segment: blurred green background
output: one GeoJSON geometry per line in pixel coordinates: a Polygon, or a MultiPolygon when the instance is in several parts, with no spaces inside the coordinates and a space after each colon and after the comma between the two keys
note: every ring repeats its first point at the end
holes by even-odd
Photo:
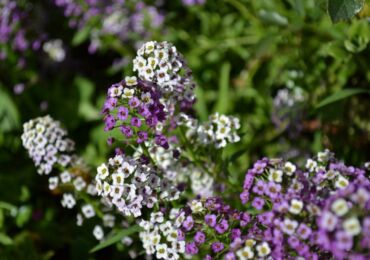
{"type": "Polygon", "coordinates": [[[243,174],[253,161],[264,156],[287,158],[299,163],[317,151],[328,148],[348,164],[360,165],[370,158],[370,44],[370,6],[367,1],[362,11],[349,21],[332,22],[328,14],[326,0],[247,1],[243,0],[208,1],[204,4],[185,5],[180,1],[145,1],[147,5],[154,5],[163,15],[164,19],[160,27],[153,28],[151,21],[143,26],[151,34],[145,38],[135,34],[123,41],[110,34],[101,36],[99,49],[93,53],[88,51],[95,32],[101,30],[101,21],[93,18],[80,28],[71,28],[62,8],[56,7],[52,1],[17,1],[30,17],[17,27],[27,29],[27,22],[33,21],[32,34],[47,34],[50,39],[61,39],[66,55],[63,61],[55,62],[42,50],[28,49],[21,53],[13,50],[10,42],[0,44],[0,51],[7,52],[7,59],[0,60],[0,259],[54,259],[123,258],[119,251],[109,248],[96,254],[87,253],[96,243],[89,230],[75,227],[75,213],[62,209],[47,189],[47,179],[37,175],[36,171],[21,144],[22,123],[34,117],[48,114],[61,121],[77,144],[78,151],[92,167],[105,160],[110,151],[107,145],[100,112],[107,88],[130,73],[132,68],[129,62],[135,55],[136,49],[144,40],[171,41],[185,57],[198,85],[196,109],[199,118],[204,121],[213,111],[238,116],[242,124],[242,141],[225,149],[224,156],[234,154],[239,160],[231,167],[236,174],[243,174]]]}

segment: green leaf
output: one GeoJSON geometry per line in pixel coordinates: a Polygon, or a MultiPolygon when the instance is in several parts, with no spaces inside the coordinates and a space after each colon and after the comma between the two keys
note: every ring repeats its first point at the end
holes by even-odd
{"type": "Polygon", "coordinates": [[[366,93],[370,94],[370,91],[365,89],[343,89],[331,95],[320,102],[315,108],[317,109],[328,105],[341,100],[357,94],[366,93]]]}
{"type": "Polygon", "coordinates": [[[94,85],[89,79],[82,77],[76,77],[74,81],[76,86],[78,87],[79,92],[80,96],[80,100],[79,104],[78,113],[81,117],[87,120],[95,120],[100,118],[99,110],[91,103],[91,99],[94,91],[94,85]]]}
{"type": "Polygon", "coordinates": [[[356,14],[361,11],[364,5],[364,0],[328,0],[328,11],[331,18],[333,22],[337,22],[341,20],[346,20],[350,19],[356,14]]]}
{"type": "Polygon", "coordinates": [[[75,34],[72,40],[72,45],[76,46],[81,44],[83,42],[89,38],[91,30],[91,27],[89,26],[85,26],[75,34]]]}
{"type": "Polygon", "coordinates": [[[26,224],[30,218],[32,214],[32,210],[31,207],[27,206],[21,206],[18,211],[18,213],[16,219],[16,224],[19,228],[20,227],[24,226],[25,222],[26,224]]]}
{"type": "Polygon", "coordinates": [[[14,129],[18,127],[20,123],[20,119],[18,110],[15,104],[10,96],[5,90],[4,91],[0,85],[0,132],[6,132],[14,129]]]}
{"type": "Polygon", "coordinates": [[[3,233],[0,233],[0,244],[6,245],[10,245],[14,242],[13,241],[10,237],[3,233]]]}
{"type": "Polygon", "coordinates": [[[220,71],[219,87],[218,96],[218,100],[217,102],[214,110],[222,114],[227,113],[230,106],[229,87],[229,82],[231,66],[230,63],[226,62],[222,64],[220,71]]]}
{"type": "Polygon", "coordinates": [[[141,230],[141,227],[137,225],[134,225],[124,230],[120,231],[114,235],[113,235],[100,243],[96,246],[90,250],[90,253],[93,253],[98,251],[102,249],[112,245],[118,242],[123,238],[126,236],[130,235],[137,232],[141,230]]]}

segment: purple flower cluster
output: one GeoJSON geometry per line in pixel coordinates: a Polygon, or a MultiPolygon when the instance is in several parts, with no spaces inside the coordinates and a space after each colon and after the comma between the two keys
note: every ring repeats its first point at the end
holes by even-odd
{"type": "MultiPolygon", "coordinates": [[[[25,22],[26,18],[29,18],[29,10],[24,6],[18,4],[17,1],[11,0],[5,0],[0,3],[0,44],[6,44],[14,51],[21,53],[25,52],[27,49],[31,48],[34,50],[38,50],[41,46],[41,44],[45,37],[46,36],[38,32],[37,34],[33,33],[31,27],[25,22]]],[[[7,58],[7,53],[5,49],[2,49],[0,53],[0,60],[7,58]]],[[[22,66],[24,63],[24,59],[20,59],[18,62],[18,66],[22,66]]]]}
{"type": "Polygon", "coordinates": [[[148,5],[143,1],[122,0],[114,1],[105,1],[89,0],[85,1],[69,0],[54,0],[56,5],[63,9],[65,15],[69,20],[69,26],[73,28],[77,28],[81,29],[87,26],[93,25],[94,27],[89,36],[91,42],[89,48],[90,53],[96,52],[104,43],[103,37],[108,36],[114,36],[122,41],[127,42],[138,38],[143,40],[150,38],[153,31],[160,29],[164,21],[164,16],[156,5],[148,5]]]}
{"type": "MultiPolygon", "coordinates": [[[[364,204],[358,206],[364,217],[370,215],[366,211],[366,203],[363,199],[369,197],[369,180],[365,175],[365,170],[353,167],[349,167],[337,162],[329,151],[321,152],[315,159],[308,159],[304,169],[298,169],[296,165],[280,160],[270,160],[265,158],[256,162],[246,174],[240,199],[247,208],[252,208],[256,213],[252,221],[255,228],[253,232],[253,238],[263,235],[264,239],[271,247],[271,256],[275,259],[288,258],[297,255],[306,259],[317,259],[321,257],[328,257],[328,250],[338,259],[343,259],[349,256],[343,250],[350,250],[336,244],[338,240],[342,239],[348,242],[347,246],[351,248],[348,241],[349,234],[344,232],[342,228],[336,229],[336,225],[339,221],[337,216],[331,211],[320,210],[324,208],[333,210],[332,204],[335,199],[352,192],[358,188],[362,187],[359,196],[364,204]],[[317,250],[319,244],[322,250],[317,250]],[[333,232],[328,235],[324,232],[333,232]]],[[[344,200],[335,201],[336,214],[345,214],[353,202],[344,202],[344,200]]],[[[358,258],[352,259],[364,259],[368,256],[369,250],[360,243],[355,249],[360,249],[355,254],[358,258]]],[[[359,227],[360,216],[347,225],[355,228],[360,235],[359,227]]],[[[368,241],[365,237],[363,241],[368,241]]]]}
{"type": "Polygon", "coordinates": [[[163,126],[167,124],[166,120],[167,116],[164,105],[160,102],[161,94],[153,83],[136,79],[136,77],[126,77],[126,80],[111,86],[108,91],[108,96],[105,102],[102,113],[106,116],[104,117],[105,125],[105,131],[110,131],[118,128],[125,137],[126,142],[133,142],[139,144],[149,140],[154,140],[156,144],[167,149],[169,145],[166,137],[162,134],[163,126]]]}
{"type": "Polygon", "coordinates": [[[182,209],[184,216],[184,221],[182,222],[181,233],[183,238],[186,242],[185,249],[187,255],[198,255],[207,259],[211,259],[216,256],[220,258],[229,259],[236,259],[236,255],[240,254],[245,241],[249,239],[251,226],[250,223],[252,218],[250,214],[234,209],[218,197],[209,197],[204,201],[194,200],[186,207],[182,209]]]}

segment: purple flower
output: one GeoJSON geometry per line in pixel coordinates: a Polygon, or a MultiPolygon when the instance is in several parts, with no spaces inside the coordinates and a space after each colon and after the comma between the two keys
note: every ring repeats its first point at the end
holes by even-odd
{"type": "Polygon", "coordinates": [[[211,246],[214,253],[217,253],[223,250],[224,248],[224,244],[220,242],[216,242],[212,243],[212,246],[211,246]]]}
{"type": "Polygon", "coordinates": [[[180,229],[178,229],[177,234],[178,232],[178,236],[177,240],[180,241],[184,241],[185,239],[185,233],[180,229]]]}
{"type": "Polygon", "coordinates": [[[240,238],[241,236],[241,230],[237,228],[235,228],[231,230],[231,239],[234,240],[237,238],[240,238]]]}
{"type": "Polygon", "coordinates": [[[264,206],[265,202],[262,198],[258,197],[254,198],[254,199],[252,203],[252,206],[258,210],[262,210],[263,206],[264,206]]]}
{"type": "Polygon", "coordinates": [[[261,160],[260,160],[256,162],[255,163],[253,167],[253,171],[258,174],[262,174],[264,170],[267,165],[267,163],[261,160]]]}
{"type": "Polygon", "coordinates": [[[225,260],[236,260],[236,256],[235,256],[234,252],[229,252],[225,254],[224,259],[225,260]]]}
{"type": "Polygon", "coordinates": [[[270,226],[273,222],[274,217],[274,213],[270,211],[271,212],[266,212],[258,215],[257,218],[260,223],[261,221],[261,224],[268,226],[270,226]]]}
{"type": "Polygon", "coordinates": [[[277,184],[274,182],[270,181],[267,186],[266,189],[266,195],[268,195],[271,199],[275,199],[277,197],[281,190],[281,185],[277,184]]]}
{"type": "Polygon", "coordinates": [[[352,249],[353,244],[353,240],[351,236],[349,235],[344,231],[340,231],[335,234],[336,242],[335,244],[337,248],[348,251],[352,249]]]}
{"type": "Polygon", "coordinates": [[[196,242],[189,242],[191,243],[187,243],[185,247],[185,250],[186,254],[193,255],[197,254],[199,250],[198,249],[198,248],[195,243],[196,242]]]}
{"type": "Polygon", "coordinates": [[[262,180],[258,180],[254,187],[253,187],[252,191],[257,194],[259,195],[263,195],[264,194],[266,185],[264,181],[262,180]]]}
{"type": "Polygon", "coordinates": [[[240,195],[241,202],[244,204],[246,204],[248,202],[249,198],[249,192],[247,191],[243,191],[240,195]]]}
{"type": "Polygon", "coordinates": [[[112,130],[114,127],[116,122],[115,118],[111,115],[107,115],[104,119],[105,123],[105,127],[104,130],[107,131],[112,130]]]}
{"type": "Polygon", "coordinates": [[[126,107],[122,106],[121,105],[118,109],[118,111],[117,115],[118,119],[123,121],[127,119],[129,111],[126,107]]]}
{"type": "Polygon", "coordinates": [[[301,223],[297,230],[298,235],[303,239],[308,239],[310,236],[312,232],[311,228],[310,228],[306,225],[303,223],[301,223]]]}
{"type": "Polygon", "coordinates": [[[140,105],[140,101],[137,97],[133,97],[129,100],[129,104],[131,108],[135,108],[139,106],[140,105]]]}
{"type": "Polygon", "coordinates": [[[147,139],[148,141],[148,133],[144,131],[139,131],[137,134],[138,138],[137,139],[137,143],[140,143],[138,144],[145,142],[147,139]]]}
{"type": "Polygon", "coordinates": [[[115,108],[117,104],[117,100],[118,99],[114,98],[111,97],[107,99],[104,104],[104,110],[111,110],[115,108]]]}
{"type": "Polygon", "coordinates": [[[124,125],[120,126],[120,129],[123,134],[128,138],[131,138],[133,135],[133,131],[129,126],[125,126],[124,125]]]}
{"type": "Polygon", "coordinates": [[[240,226],[243,227],[245,226],[250,222],[251,218],[249,214],[245,212],[243,212],[241,216],[240,222],[240,226]]]}
{"type": "Polygon", "coordinates": [[[205,234],[203,232],[199,231],[197,231],[194,237],[194,241],[199,245],[204,243],[206,238],[205,234]]]}
{"type": "Polygon", "coordinates": [[[223,219],[222,221],[215,226],[215,229],[217,233],[221,234],[225,233],[228,229],[229,228],[228,221],[225,219],[223,219]]]}
{"type": "Polygon", "coordinates": [[[137,117],[132,117],[131,121],[131,125],[139,128],[141,125],[141,120],[137,117]]]}
{"type": "Polygon", "coordinates": [[[247,174],[246,174],[243,186],[244,191],[245,190],[249,190],[252,185],[253,185],[254,178],[255,176],[253,175],[255,174],[250,171],[249,170],[247,174]]]}
{"type": "Polygon", "coordinates": [[[155,137],[155,142],[156,144],[161,146],[166,149],[170,148],[169,147],[169,145],[167,139],[164,135],[158,134],[155,137]]]}
{"type": "Polygon", "coordinates": [[[208,226],[213,227],[216,225],[216,215],[212,214],[209,214],[205,216],[205,222],[208,226]]]}
{"type": "Polygon", "coordinates": [[[194,221],[192,217],[193,216],[188,216],[182,224],[186,231],[190,231],[193,227],[194,223],[194,221]]]}

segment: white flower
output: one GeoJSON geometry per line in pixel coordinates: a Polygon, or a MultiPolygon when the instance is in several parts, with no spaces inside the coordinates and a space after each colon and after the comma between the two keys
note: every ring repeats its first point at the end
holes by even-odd
{"type": "Polygon", "coordinates": [[[111,191],[111,187],[109,183],[105,182],[103,184],[103,194],[104,196],[108,196],[108,193],[109,195],[111,191]]]}
{"type": "Polygon", "coordinates": [[[308,170],[312,172],[313,171],[315,171],[317,166],[317,162],[311,159],[308,159],[305,166],[308,170]]]}
{"type": "Polygon", "coordinates": [[[262,243],[256,246],[256,247],[258,254],[259,257],[264,257],[270,254],[271,250],[267,242],[262,242],[262,243]]]}
{"type": "Polygon", "coordinates": [[[98,195],[102,195],[101,194],[103,190],[103,188],[102,184],[100,180],[96,180],[96,186],[95,187],[98,195]]]}
{"type": "Polygon", "coordinates": [[[361,226],[359,221],[356,217],[352,217],[347,219],[343,222],[343,228],[346,232],[349,235],[353,236],[357,235],[361,233],[361,226]]]}
{"type": "Polygon", "coordinates": [[[185,241],[176,241],[172,242],[172,245],[171,245],[173,249],[174,249],[179,253],[185,253],[185,241]]]}
{"type": "Polygon", "coordinates": [[[86,218],[91,218],[95,216],[95,212],[93,208],[90,204],[87,204],[82,207],[82,212],[86,218]]]}
{"type": "Polygon", "coordinates": [[[344,188],[348,186],[349,182],[346,178],[341,175],[338,175],[338,177],[335,183],[335,186],[340,189],[344,188]]]}
{"type": "Polygon", "coordinates": [[[296,166],[290,162],[286,162],[284,165],[284,168],[283,168],[286,175],[290,176],[294,175],[293,174],[296,170],[296,166]]]}
{"type": "Polygon", "coordinates": [[[146,43],[145,44],[144,46],[145,50],[145,54],[149,54],[153,52],[155,48],[156,42],[154,41],[150,41],[146,43]]]}
{"type": "Polygon", "coordinates": [[[120,97],[122,94],[123,87],[121,85],[116,87],[111,87],[109,90],[108,96],[109,95],[111,97],[120,97]]]}
{"type": "Polygon", "coordinates": [[[155,223],[162,223],[164,220],[163,213],[161,212],[156,212],[151,214],[150,222],[154,224],[155,223]]]}
{"type": "Polygon", "coordinates": [[[152,98],[151,100],[151,95],[148,91],[148,93],[142,93],[141,96],[141,101],[145,104],[152,104],[153,102],[152,98]]]}
{"type": "Polygon", "coordinates": [[[346,200],[342,199],[337,199],[331,206],[332,211],[338,216],[342,216],[346,214],[348,211],[349,209],[346,200]]]}
{"type": "Polygon", "coordinates": [[[101,164],[97,169],[98,175],[97,173],[97,178],[101,179],[102,180],[106,179],[109,175],[109,171],[108,168],[105,163],[101,164]]]}
{"type": "Polygon", "coordinates": [[[106,227],[113,227],[115,222],[115,216],[110,214],[105,214],[103,217],[103,225],[106,227]]]}
{"type": "Polygon", "coordinates": [[[134,96],[135,90],[133,89],[128,88],[124,88],[123,91],[122,97],[128,99],[132,98],[134,96]]]}
{"type": "Polygon", "coordinates": [[[281,183],[282,181],[283,171],[275,169],[271,169],[269,175],[269,177],[268,177],[270,181],[275,181],[273,182],[281,183]]]}
{"type": "Polygon", "coordinates": [[[60,178],[62,183],[66,183],[71,181],[71,176],[69,172],[65,171],[60,174],[60,178]]]}
{"type": "Polygon", "coordinates": [[[76,217],[77,218],[76,223],[77,226],[82,226],[83,222],[83,218],[81,214],[79,212],[76,217]]]}
{"type": "Polygon", "coordinates": [[[368,191],[363,188],[359,188],[356,193],[351,196],[352,200],[357,203],[361,205],[362,206],[364,206],[370,198],[370,195],[368,191]]]}
{"type": "Polygon", "coordinates": [[[58,185],[58,181],[59,181],[58,177],[54,176],[56,177],[50,177],[49,180],[49,188],[50,190],[54,190],[58,185]]]}
{"type": "Polygon", "coordinates": [[[63,198],[61,202],[62,206],[70,209],[74,207],[76,205],[76,201],[72,194],[66,193],[67,194],[63,194],[63,198]]]}
{"type": "Polygon", "coordinates": [[[291,220],[287,218],[285,218],[283,224],[282,229],[285,233],[289,235],[293,235],[298,225],[298,222],[294,220],[291,220]]]}
{"type": "Polygon", "coordinates": [[[124,190],[123,186],[111,186],[111,190],[110,195],[113,199],[116,199],[121,198],[124,190]]]}
{"type": "Polygon", "coordinates": [[[86,187],[86,183],[83,179],[83,178],[79,176],[79,177],[76,178],[73,182],[73,184],[75,188],[77,191],[81,191],[82,189],[86,187]]]}
{"type": "Polygon", "coordinates": [[[59,62],[63,61],[66,55],[65,51],[63,47],[63,43],[62,40],[58,39],[54,39],[56,40],[51,40],[43,44],[43,50],[48,54],[51,59],[57,62],[59,62]]]}
{"type": "Polygon", "coordinates": [[[339,176],[339,172],[337,171],[335,171],[331,169],[329,170],[324,174],[324,178],[327,179],[331,180],[335,178],[338,174],[339,176]]]}
{"type": "Polygon", "coordinates": [[[247,246],[237,251],[236,255],[239,257],[237,258],[241,260],[248,259],[253,259],[254,255],[253,251],[252,251],[251,247],[247,246]]]}
{"type": "Polygon", "coordinates": [[[172,242],[177,241],[178,237],[178,231],[176,229],[172,229],[172,231],[171,229],[167,236],[167,240],[168,242],[172,242]]]}
{"type": "Polygon", "coordinates": [[[252,248],[253,248],[253,247],[256,243],[257,242],[253,239],[247,239],[245,242],[245,246],[252,248]]]}
{"type": "Polygon", "coordinates": [[[167,244],[160,244],[156,246],[156,252],[157,250],[156,257],[159,259],[167,259],[167,244]]]}
{"type": "Polygon", "coordinates": [[[125,78],[126,85],[129,86],[133,86],[137,85],[137,78],[134,76],[131,77],[127,76],[125,78]]]}
{"type": "Polygon", "coordinates": [[[326,151],[320,152],[317,154],[318,160],[320,162],[325,162],[329,159],[330,153],[330,151],[328,150],[324,150],[326,151]]]}
{"type": "Polygon", "coordinates": [[[96,225],[93,230],[93,234],[96,239],[98,240],[102,240],[104,237],[104,232],[101,226],[100,225],[96,225]]]}
{"type": "Polygon", "coordinates": [[[112,174],[113,185],[123,185],[124,183],[124,177],[123,173],[114,173],[116,174],[112,174]]]}
{"type": "Polygon", "coordinates": [[[196,200],[193,200],[191,203],[190,207],[193,213],[198,213],[203,211],[204,210],[203,206],[201,202],[196,200]]]}
{"type": "Polygon", "coordinates": [[[292,199],[291,202],[290,209],[289,207],[289,212],[291,212],[293,214],[298,214],[302,211],[303,207],[303,202],[299,200],[295,199],[292,199]]]}

